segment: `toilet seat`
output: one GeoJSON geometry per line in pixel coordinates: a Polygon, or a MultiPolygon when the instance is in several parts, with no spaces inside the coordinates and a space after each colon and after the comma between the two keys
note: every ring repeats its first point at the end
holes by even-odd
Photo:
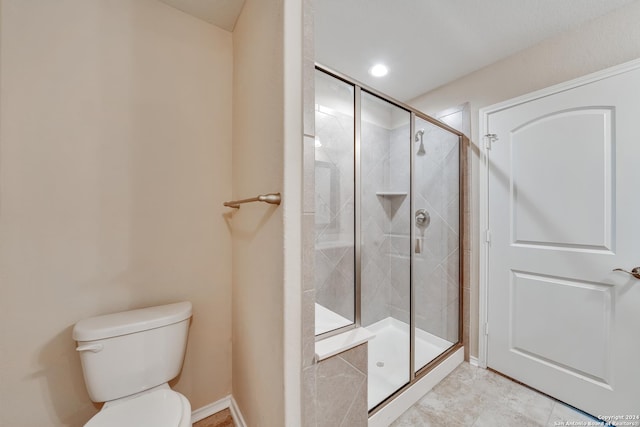
{"type": "Polygon", "coordinates": [[[158,389],[124,401],[120,403],[116,403],[104,408],[86,423],[84,427],[184,427],[191,426],[191,412],[190,405],[187,399],[179,393],[169,389],[158,389]]]}

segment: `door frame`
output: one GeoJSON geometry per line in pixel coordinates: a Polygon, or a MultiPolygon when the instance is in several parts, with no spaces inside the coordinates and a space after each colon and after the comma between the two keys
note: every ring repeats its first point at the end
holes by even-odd
{"type": "Polygon", "coordinates": [[[536,91],[479,109],[479,123],[478,140],[480,148],[479,173],[479,227],[478,231],[479,253],[479,308],[478,331],[478,366],[487,368],[488,352],[488,297],[489,291],[488,287],[489,273],[489,249],[490,243],[487,234],[489,227],[489,148],[491,143],[502,143],[499,141],[491,142],[487,136],[490,132],[488,125],[490,115],[515,106],[529,102],[601,80],[636,69],[640,68],[640,59],[631,61],[536,91]]]}

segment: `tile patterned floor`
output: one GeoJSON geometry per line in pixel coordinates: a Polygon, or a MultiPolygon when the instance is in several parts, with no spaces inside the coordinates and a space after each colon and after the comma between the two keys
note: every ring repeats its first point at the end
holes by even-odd
{"type": "Polygon", "coordinates": [[[548,397],[507,379],[491,371],[478,368],[464,362],[445,379],[393,423],[391,427],[449,427],[509,427],[513,426],[524,427],[540,427],[570,425],[567,421],[580,422],[573,425],[585,425],[594,420],[548,397]]]}
{"type": "MultiPolygon", "coordinates": [[[[518,384],[491,371],[474,367],[465,362],[393,423],[390,427],[550,427],[556,427],[570,425],[587,425],[594,420],[546,396],[518,384]]],[[[194,427],[233,427],[234,423],[228,408],[194,424],[194,427]]]]}

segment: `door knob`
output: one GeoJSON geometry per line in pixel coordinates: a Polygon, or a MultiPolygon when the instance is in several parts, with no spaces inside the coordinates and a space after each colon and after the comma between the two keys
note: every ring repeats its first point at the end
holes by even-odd
{"type": "Polygon", "coordinates": [[[623,269],[619,268],[614,269],[613,271],[620,271],[628,274],[634,277],[635,278],[640,280],[640,267],[636,267],[631,270],[632,271],[627,271],[623,269]]]}

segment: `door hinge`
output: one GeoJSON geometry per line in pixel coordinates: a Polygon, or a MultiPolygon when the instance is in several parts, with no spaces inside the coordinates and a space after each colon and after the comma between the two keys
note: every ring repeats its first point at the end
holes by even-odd
{"type": "Polygon", "coordinates": [[[485,239],[486,243],[490,243],[491,241],[491,233],[489,229],[485,230],[485,239]]]}
{"type": "Polygon", "coordinates": [[[489,329],[488,322],[484,324],[484,335],[487,336],[489,335],[489,329]]]}
{"type": "Polygon", "coordinates": [[[485,147],[487,150],[491,150],[492,144],[495,141],[499,140],[497,134],[490,133],[485,135],[484,134],[485,140],[485,147]]]}

